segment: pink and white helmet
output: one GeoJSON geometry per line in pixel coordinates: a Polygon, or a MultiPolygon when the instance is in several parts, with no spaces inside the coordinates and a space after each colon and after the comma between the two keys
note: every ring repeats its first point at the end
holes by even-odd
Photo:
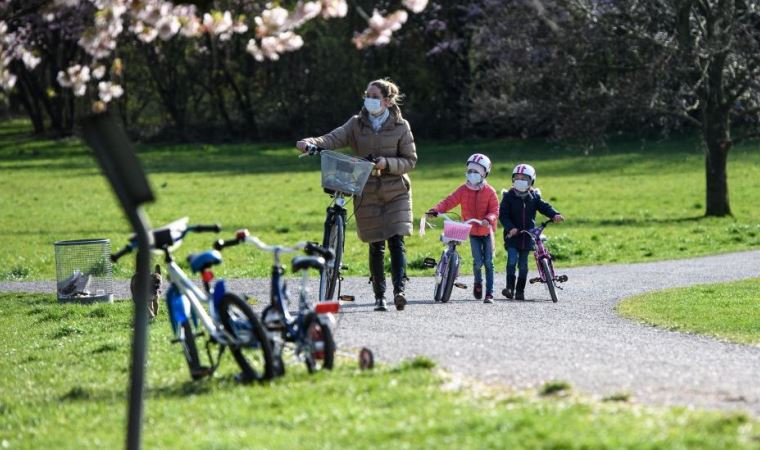
{"type": "Polygon", "coordinates": [[[512,176],[513,180],[516,174],[523,174],[531,178],[531,186],[535,182],[536,176],[536,171],[533,166],[526,164],[518,164],[513,170],[512,176]]]}
{"type": "Polygon", "coordinates": [[[467,161],[467,165],[471,164],[471,163],[479,165],[485,169],[485,176],[488,176],[492,168],[492,164],[490,160],[487,156],[482,154],[477,153],[470,156],[467,161]]]}

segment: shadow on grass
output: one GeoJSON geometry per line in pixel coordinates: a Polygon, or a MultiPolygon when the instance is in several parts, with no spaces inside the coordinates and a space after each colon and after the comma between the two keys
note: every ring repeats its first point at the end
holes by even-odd
{"type": "MultiPolygon", "coordinates": [[[[213,393],[216,387],[220,387],[229,388],[229,385],[238,385],[242,388],[252,387],[250,386],[241,384],[235,381],[233,376],[214,376],[213,378],[196,381],[187,381],[172,385],[163,386],[154,388],[148,387],[145,391],[145,397],[149,399],[172,398],[181,398],[202,395],[208,395],[213,393]]],[[[121,400],[124,396],[125,390],[94,389],[83,386],[75,385],[65,393],[58,398],[64,402],[89,401],[114,401],[121,400]]]]}
{"type": "MultiPolygon", "coordinates": [[[[464,158],[474,152],[487,153],[495,163],[494,172],[507,177],[516,163],[525,161],[537,164],[552,162],[540,170],[543,175],[554,176],[607,172],[647,173],[656,164],[646,155],[657,155],[656,163],[660,168],[663,162],[671,162],[676,169],[681,167],[686,157],[700,156],[702,152],[693,136],[682,136],[663,142],[644,142],[631,138],[612,140],[608,148],[586,154],[583,149],[570,143],[554,143],[541,140],[517,140],[513,139],[436,142],[418,141],[418,168],[425,168],[424,173],[413,174],[413,178],[444,178],[462,175],[464,158]]],[[[268,173],[273,174],[298,172],[319,173],[319,157],[299,159],[297,150],[286,143],[259,143],[204,144],[200,143],[138,145],[140,157],[149,173],[170,173],[217,172],[231,176],[268,173]]],[[[40,169],[40,159],[48,162],[53,170],[91,169],[97,172],[97,166],[88,149],[76,138],[54,140],[37,138],[14,122],[0,125],[0,162],[14,162],[13,170],[40,169]]]]}
{"type": "Polygon", "coordinates": [[[697,223],[708,218],[703,215],[698,216],[673,217],[659,218],[632,218],[626,217],[614,219],[596,219],[579,217],[573,219],[573,225],[577,224],[583,226],[589,225],[594,226],[632,226],[647,227],[653,224],[660,224],[664,225],[671,224],[682,224],[697,223]]]}

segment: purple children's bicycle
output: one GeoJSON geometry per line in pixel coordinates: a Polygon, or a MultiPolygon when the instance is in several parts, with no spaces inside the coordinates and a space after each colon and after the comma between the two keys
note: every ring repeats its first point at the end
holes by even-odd
{"type": "Polygon", "coordinates": [[[528,234],[535,244],[535,248],[534,255],[539,276],[528,280],[532,284],[538,282],[545,283],[552,300],[555,304],[558,300],[556,290],[562,288],[556,283],[565,283],[568,279],[567,275],[556,275],[554,269],[552,256],[543,243],[548,239],[543,235],[543,231],[548,224],[553,221],[547,220],[537,227],[527,230],[522,230],[521,233],[528,234]]]}

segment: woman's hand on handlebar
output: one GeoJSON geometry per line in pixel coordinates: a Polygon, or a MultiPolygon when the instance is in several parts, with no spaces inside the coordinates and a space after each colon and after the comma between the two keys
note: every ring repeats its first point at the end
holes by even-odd
{"type": "Polygon", "coordinates": [[[554,223],[559,223],[564,221],[566,219],[560,214],[557,214],[551,218],[554,223]]]}
{"type": "Polygon", "coordinates": [[[297,140],[296,147],[302,152],[306,152],[307,150],[307,148],[308,144],[310,143],[304,140],[299,140],[298,142],[297,140]]]}
{"type": "Polygon", "coordinates": [[[382,170],[387,168],[387,162],[386,158],[382,157],[377,157],[374,162],[375,162],[375,167],[378,169],[382,170]]]}
{"type": "Polygon", "coordinates": [[[437,217],[439,213],[434,209],[431,208],[431,209],[426,212],[425,214],[428,216],[433,217],[437,217]]]}
{"type": "Polygon", "coordinates": [[[508,231],[507,237],[510,238],[518,234],[519,230],[517,228],[513,228],[508,231]]]}

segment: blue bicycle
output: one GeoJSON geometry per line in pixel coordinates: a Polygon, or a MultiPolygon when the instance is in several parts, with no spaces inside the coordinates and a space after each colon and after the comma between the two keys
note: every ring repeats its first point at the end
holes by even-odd
{"type": "MultiPolygon", "coordinates": [[[[223,262],[219,251],[210,251],[189,255],[188,261],[193,272],[200,273],[205,290],[199,289],[177,264],[172,254],[189,232],[220,232],[220,225],[187,225],[187,218],[183,218],[164,227],[153,230],[154,248],[164,253],[164,259],[168,269],[169,287],[166,291],[166,300],[170,322],[176,338],[171,342],[180,344],[193,380],[209,376],[218,368],[223,352],[228,346],[242,372],[238,378],[242,382],[258,381],[273,378],[275,371],[273,353],[267,333],[248,303],[238,296],[226,291],[224,281],[220,279],[212,286],[214,275],[211,268],[223,262]],[[204,335],[204,329],[208,334],[206,349],[210,365],[202,365],[195,339],[204,335]],[[211,344],[220,346],[215,358],[212,354],[211,344]],[[203,303],[209,304],[209,312],[204,308],[203,303]]],[[[110,257],[114,262],[136,248],[134,237],[123,249],[110,257]]]]}
{"type": "Polygon", "coordinates": [[[309,372],[313,373],[319,370],[329,370],[333,368],[336,349],[330,322],[331,315],[339,311],[339,301],[329,301],[319,302],[314,308],[309,301],[307,287],[309,269],[323,271],[327,261],[335,257],[332,251],[312,242],[301,242],[292,247],[266,244],[256,237],[251,236],[246,229],[237,231],[235,238],[225,241],[220,239],[214,246],[217,250],[242,243],[248,243],[262,250],[273,253],[274,260],[271,275],[271,291],[270,304],[264,308],[261,314],[263,325],[269,333],[276,375],[284,375],[285,367],[282,356],[286,347],[291,347],[296,358],[304,362],[309,372]],[[288,295],[284,278],[285,268],[280,262],[280,255],[304,250],[307,255],[294,257],[291,262],[292,271],[302,274],[299,292],[298,311],[294,314],[288,310],[288,295]]]}

